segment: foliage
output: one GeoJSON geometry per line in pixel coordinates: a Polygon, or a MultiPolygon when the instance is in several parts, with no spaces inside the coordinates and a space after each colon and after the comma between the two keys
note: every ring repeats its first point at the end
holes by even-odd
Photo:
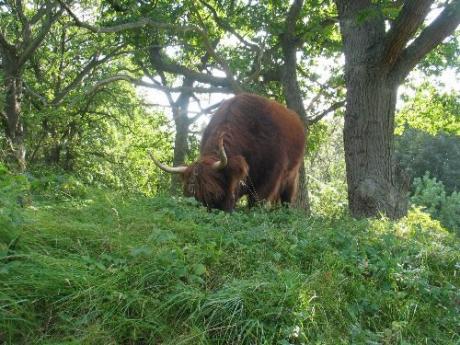
{"type": "Polygon", "coordinates": [[[406,103],[396,117],[396,134],[401,135],[404,131],[408,127],[420,130],[430,134],[435,135],[441,132],[454,135],[460,135],[460,107],[459,94],[455,92],[450,93],[442,93],[438,91],[431,85],[427,83],[423,83],[417,90],[414,97],[410,99],[406,99],[406,103]]]}
{"type": "MultiPolygon", "coordinates": [[[[5,166],[0,163],[0,228],[5,230],[1,235],[2,236],[2,241],[7,242],[5,239],[12,241],[18,227],[22,225],[24,219],[20,208],[30,203],[30,185],[25,175],[17,175],[11,174],[5,166]]],[[[1,246],[0,249],[4,250],[1,246]]]]}
{"type": "Polygon", "coordinates": [[[459,341],[459,241],[426,214],[415,208],[408,217],[396,223],[387,220],[357,221],[343,215],[335,219],[319,217],[308,218],[292,209],[241,209],[231,215],[207,211],[189,199],[150,198],[91,189],[85,198],[50,199],[44,198],[19,210],[24,220],[14,231],[19,238],[10,249],[9,230],[0,227],[0,340],[6,344],[116,344],[123,343],[206,344],[313,344],[425,343],[454,344],[459,341]]]}
{"type": "Polygon", "coordinates": [[[444,42],[429,53],[425,59],[421,62],[419,67],[425,74],[430,75],[439,75],[441,71],[445,70],[447,68],[451,68],[453,72],[458,73],[460,70],[460,32],[458,29],[451,37],[447,38],[444,42]]]}
{"type": "Polygon", "coordinates": [[[431,178],[428,172],[421,178],[415,178],[413,183],[414,187],[414,192],[410,199],[411,203],[418,206],[422,206],[432,217],[439,219],[444,226],[460,235],[460,193],[454,192],[447,196],[443,183],[435,178],[431,178]]]}
{"type": "Polygon", "coordinates": [[[423,131],[411,128],[407,128],[401,136],[396,136],[395,141],[395,161],[408,173],[410,177],[422,177],[427,171],[432,176],[443,182],[447,192],[451,193],[456,190],[460,191],[460,136],[441,132],[435,135],[432,135],[423,131]]]}
{"type": "Polygon", "coordinates": [[[340,217],[346,212],[347,202],[346,179],[343,142],[342,134],[343,126],[343,120],[338,117],[329,121],[323,121],[314,125],[309,134],[308,142],[309,148],[306,163],[306,169],[310,194],[311,206],[313,214],[331,217],[340,217]]]}
{"type": "Polygon", "coordinates": [[[422,177],[427,171],[432,176],[443,182],[447,192],[451,193],[456,190],[460,190],[460,117],[460,105],[458,93],[441,93],[428,83],[424,83],[417,90],[413,98],[405,100],[405,105],[396,118],[397,127],[395,131],[397,135],[395,142],[396,153],[395,160],[412,177],[422,177]]]}

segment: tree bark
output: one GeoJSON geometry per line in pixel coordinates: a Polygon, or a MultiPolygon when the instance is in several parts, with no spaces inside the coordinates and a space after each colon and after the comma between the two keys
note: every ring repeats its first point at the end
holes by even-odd
{"type": "MultiPolygon", "coordinates": [[[[175,124],[176,133],[175,134],[175,141],[173,161],[173,166],[179,166],[184,164],[186,156],[189,150],[188,141],[190,122],[188,115],[188,107],[191,94],[189,93],[182,93],[172,107],[173,116],[175,124]]],[[[179,194],[182,183],[180,176],[173,174],[172,177],[170,190],[172,194],[179,194]]]]}
{"type": "Polygon", "coordinates": [[[347,107],[345,115],[344,137],[345,157],[347,169],[348,197],[350,211],[354,217],[368,217],[377,215],[382,212],[392,219],[403,217],[407,211],[407,192],[404,181],[399,181],[392,159],[393,149],[393,143],[394,119],[397,89],[397,85],[387,80],[378,72],[363,69],[359,72],[354,70],[349,78],[353,80],[347,90],[347,107]]]}
{"type": "MultiPolygon", "coordinates": [[[[302,8],[303,4],[303,0],[296,0],[291,6],[287,15],[284,32],[280,36],[281,45],[285,62],[281,68],[281,81],[283,92],[287,107],[295,111],[301,119],[304,125],[305,132],[307,132],[307,117],[305,108],[303,103],[302,94],[298,82],[296,67],[297,67],[297,60],[296,56],[297,50],[295,31],[295,24],[302,8]]],[[[299,173],[298,190],[295,204],[297,208],[304,209],[308,215],[311,211],[309,194],[308,190],[304,159],[302,162],[299,173]]]]}
{"type": "Polygon", "coordinates": [[[405,1],[403,8],[389,31],[385,33],[385,20],[378,3],[370,0],[335,0],[338,10],[345,57],[345,77],[347,89],[347,100],[345,116],[344,141],[348,188],[348,197],[350,213],[356,217],[365,217],[376,216],[382,213],[395,220],[407,214],[407,196],[408,182],[393,161],[394,118],[398,85],[402,83],[409,72],[424,56],[454,30],[460,21],[460,1],[454,1],[448,4],[437,20],[424,29],[412,43],[406,46],[422,23],[433,1],[427,0],[415,1],[405,1]]]}
{"type": "Polygon", "coordinates": [[[24,139],[24,127],[21,115],[22,82],[20,74],[5,69],[5,78],[4,82],[5,90],[5,102],[4,106],[5,112],[4,118],[5,126],[5,135],[9,148],[8,159],[11,163],[16,164],[19,171],[22,172],[26,169],[25,153],[26,154],[24,139]]]}
{"type": "Polygon", "coordinates": [[[46,2],[43,6],[29,22],[24,13],[23,5],[21,1],[15,3],[15,10],[22,26],[22,30],[18,35],[14,43],[10,43],[0,30],[0,53],[3,65],[5,93],[3,118],[5,126],[5,134],[8,146],[9,146],[8,159],[18,166],[19,171],[23,172],[26,168],[26,152],[24,138],[24,126],[21,111],[21,106],[23,91],[23,85],[22,78],[26,62],[32,58],[35,52],[42,43],[52,26],[58,20],[64,9],[58,10],[53,13],[57,5],[52,2],[46,2]],[[42,17],[43,19],[35,35],[32,36],[32,28],[42,17]]]}

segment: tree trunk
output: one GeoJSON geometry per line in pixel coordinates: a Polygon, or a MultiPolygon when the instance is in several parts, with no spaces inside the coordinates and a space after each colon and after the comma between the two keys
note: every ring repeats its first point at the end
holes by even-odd
{"type": "Polygon", "coordinates": [[[399,176],[396,176],[392,160],[394,131],[394,121],[397,87],[394,83],[387,81],[381,72],[364,69],[355,69],[348,74],[347,107],[345,115],[344,138],[345,156],[347,171],[349,209],[354,217],[366,217],[373,216],[383,213],[394,220],[407,214],[407,197],[405,187],[399,182],[399,176]]]}
{"type": "Polygon", "coordinates": [[[370,1],[336,1],[339,12],[341,33],[343,38],[345,58],[345,78],[347,90],[347,99],[344,130],[344,143],[348,190],[349,210],[354,217],[368,217],[383,214],[395,219],[404,216],[407,211],[407,197],[404,186],[398,181],[392,161],[394,120],[397,88],[401,79],[391,75],[388,65],[382,63],[382,56],[385,50],[385,26],[383,16],[373,6],[370,1]],[[371,8],[376,14],[362,18],[358,16],[371,8]]]}
{"type": "MultiPolygon", "coordinates": [[[[188,108],[191,94],[187,92],[182,92],[177,101],[173,104],[172,109],[176,132],[175,136],[175,140],[173,162],[173,166],[178,166],[183,165],[189,149],[188,144],[188,139],[190,123],[188,116],[188,108]]],[[[173,194],[180,194],[182,183],[181,177],[178,175],[172,175],[170,191],[173,194]]],[[[190,86],[194,83],[186,79],[184,85],[190,86]]]]}
{"type": "MultiPolygon", "coordinates": [[[[301,91],[298,83],[296,67],[297,65],[296,52],[297,54],[296,39],[294,32],[294,27],[292,22],[297,15],[292,14],[293,8],[299,12],[303,5],[303,1],[296,1],[291,8],[287,20],[285,32],[280,37],[284,58],[284,63],[281,69],[281,81],[283,92],[287,107],[293,110],[298,114],[304,125],[305,131],[307,133],[307,117],[305,108],[303,102],[301,91]]],[[[308,215],[311,212],[307,181],[305,174],[305,163],[302,158],[302,164],[299,171],[298,190],[295,204],[297,208],[304,209],[308,215]]]]}
{"type": "MultiPolygon", "coordinates": [[[[179,114],[183,112],[180,110],[178,111],[179,115],[175,116],[175,130],[176,128],[173,162],[173,166],[179,166],[184,164],[186,156],[188,152],[188,144],[189,124],[187,116],[186,109],[184,114],[179,114]]],[[[179,175],[173,174],[172,177],[170,190],[172,194],[179,194],[182,182],[179,175]]]]}
{"type": "Polygon", "coordinates": [[[20,75],[17,73],[9,73],[5,70],[5,79],[4,83],[6,92],[5,93],[5,102],[4,106],[5,112],[5,135],[9,147],[8,158],[22,173],[26,168],[25,154],[26,154],[24,139],[24,129],[21,116],[22,81],[20,75]]]}

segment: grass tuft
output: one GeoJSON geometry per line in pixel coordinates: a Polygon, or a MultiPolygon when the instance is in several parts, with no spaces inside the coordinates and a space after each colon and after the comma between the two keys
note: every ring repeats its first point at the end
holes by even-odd
{"type": "Polygon", "coordinates": [[[7,344],[343,344],[457,344],[460,340],[460,249],[459,240],[420,210],[414,209],[398,223],[387,220],[354,220],[344,215],[337,218],[307,217],[294,210],[241,209],[231,215],[220,212],[208,212],[191,200],[156,197],[130,196],[88,189],[82,198],[36,198],[22,208],[4,202],[5,207],[0,213],[3,226],[0,230],[0,342],[7,344]]]}

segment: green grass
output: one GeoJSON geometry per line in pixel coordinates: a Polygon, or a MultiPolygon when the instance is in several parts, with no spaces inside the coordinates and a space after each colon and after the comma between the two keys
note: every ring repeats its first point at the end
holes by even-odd
{"type": "Polygon", "coordinates": [[[336,219],[312,217],[308,218],[293,210],[241,209],[231,215],[220,212],[209,213],[190,200],[156,197],[128,196],[89,189],[86,198],[34,198],[26,207],[14,209],[5,203],[0,214],[0,282],[0,343],[11,344],[339,344],[458,344],[460,340],[460,241],[421,211],[412,210],[408,217],[398,222],[384,220],[353,220],[346,216],[336,219]]]}

